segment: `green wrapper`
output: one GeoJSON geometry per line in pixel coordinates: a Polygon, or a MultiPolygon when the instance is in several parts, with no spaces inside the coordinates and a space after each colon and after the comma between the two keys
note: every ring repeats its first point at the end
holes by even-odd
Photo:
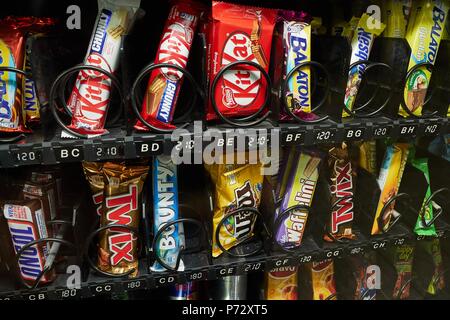
{"type": "Polygon", "coordinates": [[[420,236],[437,236],[437,235],[434,223],[428,227],[424,225],[422,219],[422,215],[424,215],[425,221],[427,224],[432,220],[434,216],[433,211],[433,206],[431,202],[427,207],[426,203],[431,195],[432,194],[430,186],[430,177],[429,172],[428,159],[421,158],[411,160],[411,164],[417,169],[421,171],[424,175],[428,185],[425,196],[414,230],[415,233],[420,236]]]}
{"type": "Polygon", "coordinates": [[[392,249],[395,250],[394,257],[395,261],[394,262],[395,268],[397,272],[397,277],[394,288],[393,293],[394,299],[398,298],[402,300],[409,298],[411,285],[410,282],[412,276],[412,272],[414,253],[414,246],[410,245],[404,245],[392,249]]]}
{"type": "Polygon", "coordinates": [[[444,289],[445,285],[444,277],[442,256],[440,246],[439,238],[435,238],[430,241],[427,241],[423,244],[425,245],[425,249],[431,256],[433,260],[434,266],[434,272],[430,282],[427,288],[427,293],[431,295],[435,295],[440,291],[444,289]]]}

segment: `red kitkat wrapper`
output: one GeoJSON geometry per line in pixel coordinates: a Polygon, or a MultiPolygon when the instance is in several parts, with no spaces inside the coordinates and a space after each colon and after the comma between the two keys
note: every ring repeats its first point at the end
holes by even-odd
{"type": "MultiPolygon", "coordinates": [[[[277,16],[278,10],[245,6],[222,2],[213,1],[212,9],[213,27],[211,43],[209,81],[211,83],[222,67],[237,61],[251,61],[260,65],[267,73],[269,66],[273,31],[277,16]]],[[[218,83],[214,93],[216,103],[220,112],[227,117],[241,117],[253,114],[261,107],[264,102],[267,88],[263,75],[252,67],[244,65],[240,65],[230,69],[224,73],[218,83]]],[[[218,119],[209,100],[207,110],[207,120],[218,119]]]]}
{"type": "MultiPolygon", "coordinates": [[[[190,1],[175,1],[172,7],[168,18],[166,22],[154,64],[165,63],[172,64],[184,68],[186,68],[195,34],[202,8],[199,4],[189,0],[190,1]]],[[[175,69],[167,68],[159,68],[151,72],[141,112],[142,117],[153,126],[163,129],[173,129],[176,127],[171,124],[176,106],[179,94],[183,81],[183,73],[175,69]]],[[[135,126],[136,130],[149,131],[139,120],[135,126]]]]}

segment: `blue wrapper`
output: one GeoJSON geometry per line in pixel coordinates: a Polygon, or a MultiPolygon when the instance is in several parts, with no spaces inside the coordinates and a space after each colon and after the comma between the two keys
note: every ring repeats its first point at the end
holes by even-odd
{"type": "MultiPolygon", "coordinates": [[[[154,231],[155,235],[166,224],[178,219],[178,194],[177,171],[177,166],[171,160],[170,156],[159,156],[154,158],[153,165],[153,190],[154,212],[154,231]]],[[[184,233],[182,224],[175,224],[164,231],[159,238],[155,250],[155,254],[170,267],[175,268],[180,249],[184,244],[184,233]]],[[[152,271],[165,271],[167,270],[156,261],[151,268],[152,271]]],[[[179,271],[184,270],[184,264],[180,260],[179,271]]]]}

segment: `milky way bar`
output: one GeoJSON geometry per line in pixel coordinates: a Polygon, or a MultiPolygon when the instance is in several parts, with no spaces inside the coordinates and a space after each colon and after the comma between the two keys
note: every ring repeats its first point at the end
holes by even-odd
{"type": "MultiPolygon", "coordinates": [[[[4,216],[7,221],[13,246],[16,253],[24,246],[30,242],[50,236],[46,224],[47,221],[44,214],[39,200],[35,199],[34,200],[14,201],[8,202],[2,206],[4,216]]],[[[19,266],[20,274],[24,281],[32,286],[43,270],[49,253],[50,247],[50,243],[41,243],[26,249],[19,260],[19,266]]],[[[54,271],[48,271],[42,278],[40,283],[43,284],[53,281],[55,277],[54,271]]]]}

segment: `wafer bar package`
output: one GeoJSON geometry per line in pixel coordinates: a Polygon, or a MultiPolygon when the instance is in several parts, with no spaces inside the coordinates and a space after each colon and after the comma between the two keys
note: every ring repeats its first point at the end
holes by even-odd
{"type": "Polygon", "coordinates": [[[90,162],[84,161],[82,164],[84,173],[87,180],[90,186],[92,194],[92,200],[96,208],[97,215],[100,216],[102,215],[102,211],[104,195],[105,178],[103,174],[103,163],[99,162],[90,162]]]}
{"type": "Polygon", "coordinates": [[[394,254],[394,259],[393,263],[397,272],[397,277],[394,288],[393,293],[393,298],[396,299],[398,298],[402,300],[409,298],[411,285],[412,273],[414,254],[414,246],[408,245],[404,245],[393,248],[394,254]]]}
{"type": "MultiPolygon", "coordinates": [[[[446,23],[450,3],[446,0],[422,0],[417,3],[418,9],[414,11],[415,16],[409,25],[406,38],[411,48],[411,54],[408,69],[409,70],[422,63],[430,63],[434,65],[436,60],[441,40],[446,23]]],[[[423,106],[431,79],[432,74],[429,68],[425,66],[415,70],[409,78],[404,89],[404,97],[408,110],[416,116],[421,116],[423,106]]],[[[400,105],[399,115],[406,117],[410,115],[400,105]]]]}
{"type": "Polygon", "coordinates": [[[328,220],[327,231],[324,236],[324,240],[330,242],[343,239],[356,239],[352,227],[354,219],[354,186],[356,173],[349,155],[349,151],[347,146],[344,142],[342,146],[333,148],[329,151],[328,164],[328,175],[331,197],[331,203],[334,207],[331,216],[328,220]]]}
{"type": "Polygon", "coordinates": [[[420,236],[437,236],[436,229],[434,223],[430,226],[426,226],[423,222],[424,219],[427,225],[434,217],[434,207],[432,201],[427,205],[428,200],[432,194],[431,190],[430,181],[429,167],[428,163],[428,159],[424,158],[416,158],[411,160],[411,163],[414,167],[422,172],[426,180],[427,184],[426,192],[420,212],[414,230],[415,233],[420,236]]]}
{"type": "MultiPolygon", "coordinates": [[[[280,22],[282,30],[282,36],[284,57],[285,63],[283,64],[284,74],[284,80],[290,72],[296,67],[302,63],[311,62],[311,18],[304,13],[284,10],[280,10],[280,22]]],[[[311,101],[310,84],[311,78],[310,67],[305,67],[294,73],[288,83],[288,107],[295,113],[311,113],[311,101]]],[[[279,26],[277,25],[277,32],[274,34],[278,34],[278,30],[279,26]]],[[[287,116],[282,114],[282,119],[287,116]]]]}
{"type": "Polygon", "coordinates": [[[370,289],[368,285],[368,280],[367,269],[371,263],[369,261],[366,256],[350,256],[349,259],[350,264],[353,269],[353,273],[355,277],[356,283],[356,287],[355,291],[354,300],[376,300],[376,296],[377,290],[375,289],[370,289]]]}
{"type": "Polygon", "coordinates": [[[396,143],[387,146],[386,152],[380,171],[378,182],[381,192],[372,228],[371,234],[374,235],[382,233],[382,230],[386,230],[389,228],[391,220],[397,214],[394,209],[395,205],[395,200],[387,209],[382,217],[382,225],[379,224],[379,218],[383,209],[387,202],[389,202],[391,198],[397,195],[401,180],[408,157],[410,145],[403,143],[396,143]]]}
{"type": "MultiPolygon", "coordinates": [[[[146,165],[130,165],[123,163],[118,163],[108,162],[103,165],[103,172],[105,176],[105,181],[104,198],[102,210],[101,226],[117,224],[135,228],[139,228],[140,214],[141,194],[144,182],[148,173],[149,167],[146,165]]],[[[128,230],[119,228],[114,228],[106,230],[100,234],[100,240],[98,266],[100,270],[115,274],[120,274],[134,270],[130,275],[132,278],[138,274],[137,235],[128,230]]]]}
{"type": "Polygon", "coordinates": [[[289,266],[287,267],[281,267],[273,269],[266,273],[266,281],[265,300],[298,300],[298,266],[289,266]]]}
{"type": "MultiPolygon", "coordinates": [[[[11,238],[12,244],[16,253],[24,246],[30,242],[51,236],[46,224],[47,220],[41,206],[41,201],[34,199],[33,200],[9,201],[2,206],[3,214],[7,221],[11,238]]],[[[38,278],[40,274],[44,269],[51,245],[48,242],[35,245],[23,251],[22,255],[18,262],[21,277],[27,284],[32,285],[38,278]]],[[[44,284],[52,282],[55,277],[54,269],[44,274],[40,283],[44,284]]]]}
{"type": "MultiPolygon", "coordinates": [[[[127,31],[140,4],[140,0],[98,0],[99,7],[99,11],[87,54],[84,63],[90,66],[98,67],[110,73],[114,73],[118,67],[122,37],[127,31]]],[[[111,85],[111,80],[105,75],[99,72],[92,70],[81,70],[78,75],[73,89],[68,101],[68,105],[72,112],[72,121],[69,128],[77,133],[91,135],[99,135],[107,133],[104,127],[110,101],[111,85]]],[[[63,137],[72,137],[67,132],[63,132],[63,137]]]]}
{"type": "Polygon", "coordinates": [[[259,162],[258,164],[242,164],[244,165],[232,164],[228,165],[222,164],[207,165],[206,167],[215,185],[214,202],[213,233],[213,257],[217,257],[221,255],[222,251],[218,246],[216,242],[216,232],[219,232],[219,239],[223,247],[227,250],[235,246],[252,237],[255,224],[257,217],[254,213],[245,211],[241,212],[226,219],[219,231],[217,228],[219,223],[227,214],[241,208],[258,208],[261,196],[263,177],[261,173],[262,166],[259,162]]]}
{"type": "Polygon", "coordinates": [[[333,260],[325,260],[320,262],[312,262],[310,265],[312,283],[313,293],[313,300],[336,300],[336,291],[334,275],[334,264],[333,260]]]}
{"type": "MultiPolygon", "coordinates": [[[[168,223],[179,219],[178,196],[178,178],[177,167],[172,161],[170,156],[159,156],[154,158],[153,165],[153,189],[154,211],[154,235],[168,223]]],[[[175,268],[178,257],[181,249],[184,245],[184,233],[182,224],[175,224],[163,231],[157,242],[155,254],[159,256],[161,260],[169,266],[175,268]]],[[[167,270],[156,261],[152,267],[152,271],[165,271],[167,270]]],[[[181,259],[178,269],[180,271],[184,270],[183,262],[181,259]]]]}
{"type": "MultiPolygon", "coordinates": [[[[191,0],[183,1],[178,0],[173,4],[168,18],[166,22],[163,34],[154,64],[163,63],[171,64],[186,69],[199,18],[202,9],[200,5],[191,0]]],[[[180,90],[183,82],[183,73],[177,70],[170,68],[162,68],[152,71],[150,77],[142,107],[141,113],[144,119],[157,128],[168,129],[172,129],[176,127],[171,124],[180,90]]],[[[139,130],[150,130],[138,121],[135,128],[139,130]]]]}
{"type": "MultiPolygon", "coordinates": [[[[209,77],[211,83],[222,67],[237,61],[249,61],[259,64],[267,73],[269,66],[273,31],[277,15],[277,10],[253,7],[222,2],[213,1],[212,8],[213,27],[211,43],[211,57],[209,77]]],[[[248,66],[240,65],[228,69],[219,80],[214,94],[216,103],[220,112],[227,117],[240,117],[254,114],[264,103],[267,87],[264,83],[263,76],[260,71],[248,66]]],[[[217,119],[210,101],[207,111],[207,120],[217,119]]]]}
{"type": "MultiPolygon", "coordinates": [[[[280,207],[276,212],[276,217],[290,208],[297,205],[303,205],[310,208],[319,175],[319,166],[321,162],[321,158],[313,153],[305,151],[299,151],[294,149],[290,152],[294,154],[288,169],[283,176],[284,180],[280,181],[282,201],[280,207]]],[[[295,210],[288,215],[281,223],[279,228],[276,232],[276,239],[279,244],[285,247],[297,247],[301,244],[304,235],[308,217],[308,211],[304,210],[295,210]]]]}
{"type": "MultiPolygon", "coordinates": [[[[353,36],[352,45],[352,50],[350,62],[350,65],[360,61],[368,60],[370,55],[375,38],[383,32],[385,25],[367,14],[363,14],[359,20],[358,25],[353,36]]],[[[365,63],[352,68],[349,73],[344,102],[348,109],[352,111],[363,76],[367,66],[365,63]]],[[[344,109],[343,113],[343,117],[348,117],[349,115],[344,109]]]]}
{"type": "Polygon", "coordinates": [[[412,0],[388,0],[382,2],[382,7],[383,21],[386,25],[386,29],[384,31],[383,36],[391,38],[405,38],[409,19],[412,8],[412,0]]]}

